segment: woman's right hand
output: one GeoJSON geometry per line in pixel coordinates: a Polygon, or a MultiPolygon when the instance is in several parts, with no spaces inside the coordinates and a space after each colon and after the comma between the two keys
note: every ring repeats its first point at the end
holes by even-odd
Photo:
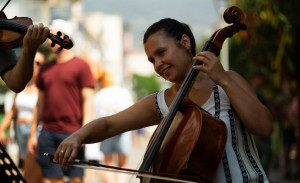
{"type": "Polygon", "coordinates": [[[75,159],[76,158],[80,148],[82,147],[81,141],[79,139],[78,135],[75,135],[74,133],[68,137],[63,141],[62,141],[57,149],[54,157],[54,161],[60,165],[62,167],[72,163],[75,159]]]}

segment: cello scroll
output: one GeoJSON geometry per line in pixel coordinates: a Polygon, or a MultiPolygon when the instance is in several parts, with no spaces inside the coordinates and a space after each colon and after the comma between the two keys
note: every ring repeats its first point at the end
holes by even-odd
{"type": "Polygon", "coordinates": [[[211,42],[208,49],[207,50],[212,52],[216,54],[218,56],[222,47],[223,43],[227,38],[231,38],[233,35],[241,30],[246,30],[247,28],[246,24],[243,23],[245,19],[245,16],[241,9],[235,6],[234,6],[227,8],[224,12],[223,17],[226,23],[231,24],[232,24],[216,31],[212,36],[211,38],[211,42]]]}

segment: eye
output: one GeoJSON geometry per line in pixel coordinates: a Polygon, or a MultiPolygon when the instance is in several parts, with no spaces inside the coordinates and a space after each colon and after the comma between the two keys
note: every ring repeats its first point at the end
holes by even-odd
{"type": "Polygon", "coordinates": [[[159,52],[158,50],[158,55],[161,56],[163,55],[165,51],[164,50],[160,50],[159,52]]]}
{"type": "Polygon", "coordinates": [[[152,63],[154,63],[155,60],[151,58],[149,58],[148,61],[152,63]]]}

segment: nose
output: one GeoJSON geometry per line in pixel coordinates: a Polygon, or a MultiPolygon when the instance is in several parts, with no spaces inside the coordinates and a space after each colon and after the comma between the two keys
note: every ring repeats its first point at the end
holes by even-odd
{"type": "Polygon", "coordinates": [[[161,59],[156,59],[154,63],[154,68],[156,71],[157,73],[163,65],[163,63],[161,59]]]}
{"type": "Polygon", "coordinates": [[[161,67],[163,65],[163,61],[162,60],[158,58],[159,59],[155,59],[155,63],[154,61],[155,64],[155,67],[161,67]]]}

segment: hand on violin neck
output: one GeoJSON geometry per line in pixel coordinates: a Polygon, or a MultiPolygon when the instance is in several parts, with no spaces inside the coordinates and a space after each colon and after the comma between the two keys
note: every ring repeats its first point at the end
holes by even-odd
{"type": "Polygon", "coordinates": [[[41,22],[39,25],[30,25],[28,28],[27,32],[24,37],[23,42],[23,46],[24,48],[28,48],[30,50],[37,50],[37,49],[40,45],[44,43],[48,36],[50,32],[49,28],[44,26],[41,22]]]}

